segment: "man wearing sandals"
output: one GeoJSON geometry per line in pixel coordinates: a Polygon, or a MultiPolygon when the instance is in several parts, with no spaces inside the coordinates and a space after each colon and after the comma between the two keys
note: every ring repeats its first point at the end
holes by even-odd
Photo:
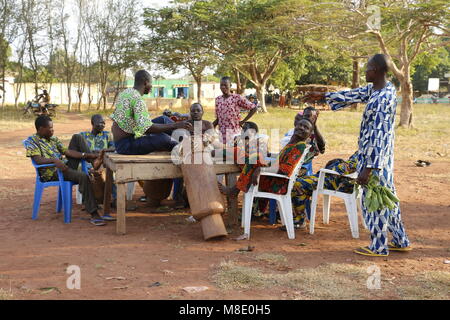
{"type": "Polygon", "coordinates": [[[52,119],[46,115],[41,115],[35,119],[36,134],[28,138],[25,143],[26,147],[26,156],[32,158],[38,165],[47,164],[54,164],[56,167],[39,168],[40,177],[43,182],[58,180],[57,169],[61,170],[65,180],[74,182],[79,184],[79,189],[82,194],[83,200],[83,204],[86,210],[91,216],[90,222],[98,227],[106,224],[100,216],[98,212],[98,207],[95,199],[91,177],[84,172],[77,170],[81,159],[85,159],[93,164],[93,169],[98,169],[101,163],[101,158],[102,154],[91,153],[82,136],[78,134],[73,135],[68,148],[64,146],[58,138],[53,136],[54,132],[52,119]],[[63,160],[63,154],[67,159],[66,163],[63,160]]]}
{"type": "MultiPolygon", "coordinates": [[[[307,95],[306,99],[321,100],[325,99],[333,111],[339,110],[355,103],[367,103],[362,120],[358,143],[359,149],[357,170],[359,175],[357,181],[361,185],[366,186],[371,174],[379,176],[381,185],[389,188],[395,193],[393,177],[394,143],[394,129],[397,100],[395,86],[386,79],[389,62],[387,57],[382,54],[376,54],[368,60],[366,71],[366,80],[369,84],[367,86],[353,89],[347,91],[320,93],[314,92],[307,95]]],[[[409,240],[405,231],[401,217],[400,207],[398,206],[393,209],[387,208],[369,213],[364,200],[368,188],[364,188],[362,206],[364,218],[371,234],[371,241],[369,246],[356,249],[355,253],[368,256],[387,256],[390,251],[411,251],[409,240]],[[388,229],[392,234],[393,240],[388,244],[388,229]]]]}

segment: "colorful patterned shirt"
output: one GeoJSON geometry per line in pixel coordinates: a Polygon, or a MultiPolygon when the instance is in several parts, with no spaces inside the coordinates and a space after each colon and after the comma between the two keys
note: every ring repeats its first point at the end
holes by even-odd
{"type": "MultiPolygon", "coordinates": [[[[67,149],[61,142],[57,137],[52,137],[48,140],[39,136],[36,134],[26,139],[25,144],[27,157],[40,156],[47,158],[56,158],[62,160],[62,157],[67,150],[67,149]]],[[[40,168],[39,172],[42,182],[51,181],[56,172],[56,167],[51,167],[49,168],[40,168]]]]}
{"type": "Polygon", "coordinates": [[[115,121],[120,128],[126,133],[133,134],[135,138],[141,137],[151,127],[152,123],[146,104],[139,92],[133,88],[128,88],[119,94],[115,109],[110,118],[115,121]]]}
{"type": "Polygon", "coordinates": [[[84,137],[88,144],[89,149],[92,151],[101,151],[101,150],[110,148],[114,147],[114,145],[113,140],[109,131],[103,131],[95,136],[91,131],[86,131],[84,132],[80,132],[80,134],[84,137]]]}
{"type": "Polygon", "coordinates": [[[227,142],[227,133],[228,133],[230,140],[235,134],[239,134],[241,132],[241,128],[239,124],[240,120],[240,110],[243,109],[251,110],[256,107],[253,103],[238,94],[232,94],[226,98],[222,96],[217,97],[215,100],[215,110],[216,116],[218,120],[219,130],[222,136],[222,142],[225,143],[227,142]]]}

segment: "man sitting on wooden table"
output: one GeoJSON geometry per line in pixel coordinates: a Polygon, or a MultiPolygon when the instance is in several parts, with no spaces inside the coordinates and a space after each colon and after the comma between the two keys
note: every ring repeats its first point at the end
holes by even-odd
{"type": "Polygon", "coordinates": [[[192,125],[186,121],[178,122],[174,122],[169,118],[165,116],[161,116],[151,120],[146,104],[142,96],[149,93],[152,87],[152,80],[150,74],[144,70],[140,70],[135,74],[134,87],[126,89],[119,95],[114,112],[110,117],[113,121],[112,130],[113,138],[117,153],[129,155],[141,155],[150,153],[156,151],[170,151],[179,143],[169,137],[173,130],[180,128],[188,130],[192,130],[192,125]]]}
{"type": "MultiPolygon", "coordinates": [[[[157,151],[171,151],[179,142],[171,138],[172,132],[179,128],[185,129],[189,131],[193,128],[191,124],[186,121],[175,122],[166,116],[160,116],[151,120],[146,104],[142,96],[151,92],[152,86],[152,80],[150,74],[144,70],[140,70],[135,74],[134,87],[126,89],[119,95],[114,112],[111,116],[113,124],[111,129],[117,153],[127,155],[142,155],[157,151]]],[[[160,201],[166,197],[166,189],[172,188],[171,179],[164,179],[164,181],[159,180],[149,181],[142,185],[147,197],[147,201],[149,205],[158,207],[157,210],[162,212],[170,210],[166,207],[159,207],[160,201]],[[163,191],[160,195],[150,192],[155,196],[153,201],[149,201],[148,190],[155,191],[154,184],[160,184],[158,190],[163,191]]]]}

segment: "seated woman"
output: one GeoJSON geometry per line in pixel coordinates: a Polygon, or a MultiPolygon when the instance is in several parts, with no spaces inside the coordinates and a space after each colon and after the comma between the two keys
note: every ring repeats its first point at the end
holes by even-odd
{"type": "MultiPolygon", "coordinates": [[[[314,156],[325,153],[325,145],[326,143],[324,139],[317,126],[317,121],[319,114],[318,110],[311,106],[308,106],[302,111],[297,114],[294,120],[294,128],[297,122],[302,119],[305,118],[311,121],[314,127],[311,135],[308,142],[314,149],[314,156]]],[[[283,148],[289,141],[295,129],[290,129],[280,141],[281,148],[283,148]]],[[[303,166],[302,171],[300,175],[304,175],[307,172],[306,167],[311,165],[312,157],[309,161],[304,163],[303,166]]]]}
{"type": "MultiPolygon", "coordinates": [[[[301,228],[306,226],[306,214],[305,212],[306,202],[311,199],[312,193],[317,187],[319,176],[319,171],[316,174],[307,176],[298,177],[294,185],[292,192],[292,196],[293,208],[297,217],[299,218],[296,226],[301,228]]],[[[355,152],[348,160],[336,159],[330,160],[324,168],[336,171],[339,175],[345,175],[350,174],[356,171],[357,163],[357,156],[358,152],[355,152]]],[[[324,188],[334,190],[341,192],[348,193],[352,193],[354,185],[349,178],[336,175],[329,174],[325,175],[324,188]]]]}
{"type": "MultiPolygon", "coordinates": [[[[289,176],[292,172],[304,152],[308,152],[305,158],[306,162],[312,155],[310,149],[306,149],[307,145],[306,141],[311,135],[313,128],[313,124],[307,119],[301,119],[296,125],[294,133],[289,142],[281,151],[278,156],[278,168],[277,173],[289,176]]],[[[263,167],[268,167],[268,164],[261,161],[248,161],[244,166],[235,187],[226,187],[219,183],[219,189],[223,193],[232,197],[236,197],[240,191],[247,192],[251,185],[256,185],[260,174],[263,167]]],[[[259,190],[279,194],[284,194],[287,192],[288,180],[282,178],[266,176],[262,176],[259,180],[259,190]]],[[[263,168],[266,171],[274,172],[274,167],[263,168]]]]}

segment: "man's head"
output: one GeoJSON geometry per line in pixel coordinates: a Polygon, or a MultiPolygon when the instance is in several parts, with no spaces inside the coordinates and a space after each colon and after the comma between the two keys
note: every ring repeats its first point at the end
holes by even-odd
{"type": "Polygon", "coordinates": [[[48,91],[44,89],[43,92],[45,94],[49,94],[46,92],[48,91]]]}
{"type": "Polygon", "coordinates": [[[152,88],[152,79],[150,74],[145,70],[138,70],[135,75],[134,86],[135,88],[139,88],[143,87],[144,89],[144,94],[149,94],[152,88]]]}
{"type": "Polygon", "coordinates": [[[248,121],[244,123],[242,127],[241,137],[246,140],[249,139],[251,138],[249,137],[254,137],[258,134],[259,130],[259,129],[256,123],[249,121],[248,121]]]}
{"type": "Polygon", "coordinates": [[[91,117],[92,130],[94,134],[96,134],[100,133],[104,130],[105,126],[105,122],[103,116],[99,114],[96,114],[91,117]]]}
{"type": "Polygon", "coordinates": [[[300,120],[303,119],[303,111],[301,111],[297,113],[294,119],[294,128],[295,128],[300,120]]]}
{"type": "Polygon", "coordinates": [[[306,119],[310,120],[311,123],[315,124],[315,123],[317,119],[317,111],[314,107],[310,106],[307,106],[303,111],[303,118],[306,119]]]}
{"type": "Polygon", "coordinates": [[[311,134],[313,129],[313,125],[311,121],[309,119],[303,118],[297,124],[294,130],[294,135],[296,135],[300,140],[304,141],[308,138],[309,138],[311,134]]]}
{"type": "Polygon", "coordinates": [[[258,133],[259,130],[257,124],[253,122],[249,121],[248,121],[244,123],[242,127],[242,131],[245,132],[248,130],[252,129],[256,133],[258,133]]]}
{"type": "Polygon", "coordinates": [[[190,116],[192,120],[197,121],[198,121],[202,120],[203,114],[204,113],[202,105],[199,103],[193,103],[190,108],[190,116]]]}
{"type": "Polygon", "coordinates": [[[377,80],[377,79],[381,79],[385,78],[387,71],[388,73],[389,65],[389,60],[387,56],[383,54],[375,54],[375,55],[371,57],[368,61],[366,68],[365,74],[367,83],[368,82],[373,82],[377,80]]]}
{"type": "Polygon", "coordinates": [[[44,138],[48,139],[53,136],[54,133],[52,120],[49,116],[45,115],[41,115],[36,118],[35,123],[36,130],[38,135],[44,138]]]}
{"type": "Polygon", "coordinates": [[[231,81],[230,77],[224,76],[226,77],[222,77],[220,81],[220,89],[224,95],[229,95],[231,92],[231,81]]]}

